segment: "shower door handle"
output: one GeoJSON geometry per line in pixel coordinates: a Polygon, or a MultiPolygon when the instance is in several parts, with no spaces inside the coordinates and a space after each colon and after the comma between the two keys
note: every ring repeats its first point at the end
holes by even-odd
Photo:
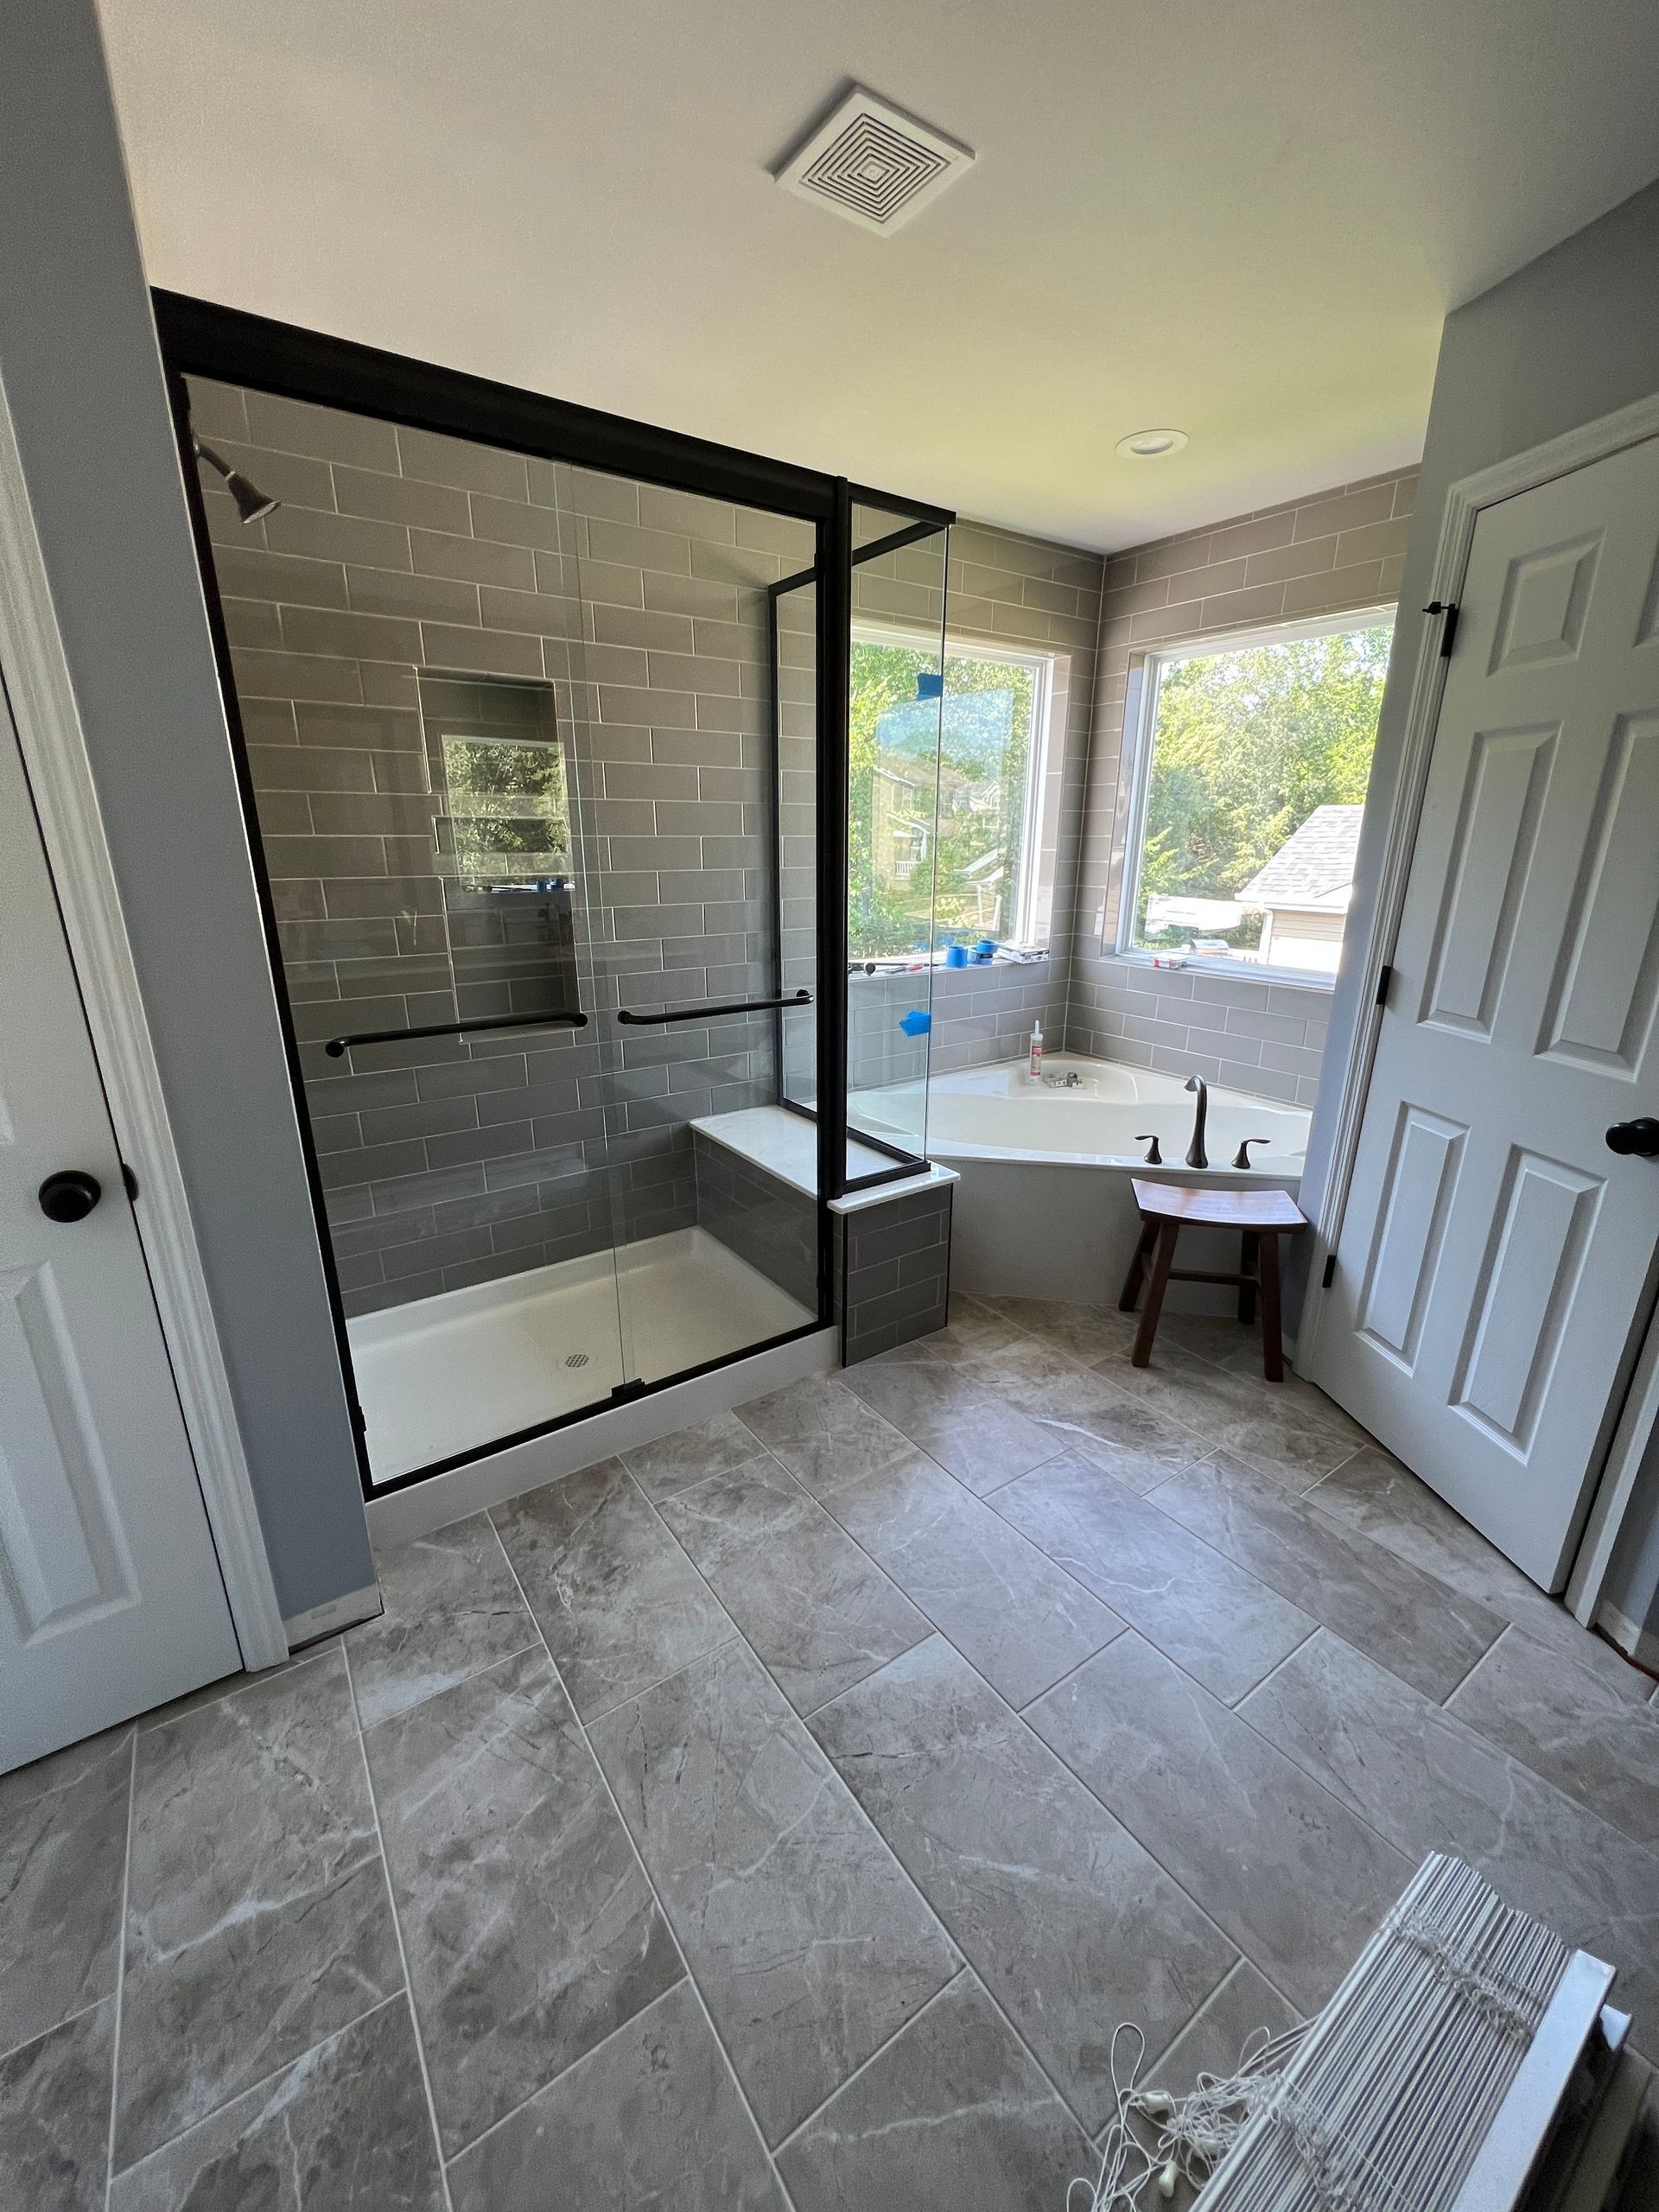
{"type": "Polygon", "coordinates": [[[811,992],[803,989],[791,995],[768,997],[745,1001],[710,1004],[678,1009],[666,1008],[659,1012],[639,1012],[619,1008],[615,1017],[619,1023],[629,1026],[651,1026],[702,1020],[748,1013],[806,1007],[812,1003],[811,992]]]}
{"type": "Polygon", "coordinates": [[[327,1041],[324,1050],[331,1057],[340,1057],[353,1046],[409,1040],[502,1029],[522,1029],[550,1026],[586,1027],[589,1018],[586,1013],[578,1011],[537,1016],[505,1016],[481,1018],[422,1027],[346,1034],[327,1041]]]}

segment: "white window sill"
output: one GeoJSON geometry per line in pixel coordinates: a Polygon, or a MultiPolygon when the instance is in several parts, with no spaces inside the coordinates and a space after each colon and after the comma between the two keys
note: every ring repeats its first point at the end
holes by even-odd
{"type": "Polygon", "coordinates": [[[1318,991],[1329,995],[1334,988],[1335,976],[1272,966],[1242,963],[1211,956],[1181,956],[1179,967],[1141,950],[1113,950],[1105,956],[1130,965],[1171,973],[1191,973],[1318,991]]]}

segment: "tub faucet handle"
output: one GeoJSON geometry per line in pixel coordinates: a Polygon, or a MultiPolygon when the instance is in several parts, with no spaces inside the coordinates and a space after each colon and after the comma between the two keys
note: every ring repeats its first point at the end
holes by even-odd
{"type": "Polygon", "coordinates": [[[1249,1156],[1249,1147],[1253,1144],[1266,1144],[1271,1141],[1268,1137],[1242,1140],[1231,1164],[1235,1170],[1249,1170],[1252,1165],[1249,1156]]]}
{"type": "Polygon", "coordinates": [[[1135,1141],[1149,1142],[1149,1149],[1144,1156],[1144,1165],[1163,1165],[1159,1137],[1155,1133],[1138,1133],[1135,1141]]]}

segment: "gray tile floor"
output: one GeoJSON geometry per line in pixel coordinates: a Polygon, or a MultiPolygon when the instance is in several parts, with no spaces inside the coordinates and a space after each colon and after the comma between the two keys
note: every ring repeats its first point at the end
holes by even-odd
{"type": "Polygon", "coordinates": [[[1649,1683],[1534,1588],[1314,1390],[1261,1382],[1250,1338],[1231,1325],[1167,1320],[1154,1367],[1136,1373],[1116,1312],[959,1299],[948,1332],[833,1379],[813,1380],[453,1527],[382,1560],[386,1615],[265,1676],[233,1681],[0,1781],[0,2205],[134,2212],[298,2211],[597,2212],[672,2204],[686,2212],[1061,2210],[1109,2111],[1112,2031],[1139,2022],[1155,2075],[1176,2085],[1322,2001],[1426,1851],[1460,1851],[1514,1900],[1618,1963],[1643,2048],[1659,2049],[1659,1713],[1649,1683]]]}

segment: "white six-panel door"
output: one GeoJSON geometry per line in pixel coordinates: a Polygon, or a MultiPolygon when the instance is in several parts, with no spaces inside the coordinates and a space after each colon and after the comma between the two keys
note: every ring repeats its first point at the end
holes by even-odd
{"type": "Polygon", "coordinates": [[[1538,1582],[1554,1588],[1563,1580],[1614,1411],[1614,1391],[1650,1300],[1659,1230],[1659,1160],[1617,1154],[1605,1141],[1609,1126],[1659,1111],[1654,1012],[1659,988],[1659,441],[1647,442],[1484,510],[1478,518],[1337,1261],[1314,1353],[1314,1378],[1538,1582]]]}
{"type": "Polygon", "coordinates": [[[236,1669],[241,1663],[213,1545],[13,728],[0,691],[0,1772],[236,1669]],[[88,1173],[102,1188],[93,1210],[73,1224],[48,1219],[36,1196],[45,1178],[66,1168],[88,1173]]]}

